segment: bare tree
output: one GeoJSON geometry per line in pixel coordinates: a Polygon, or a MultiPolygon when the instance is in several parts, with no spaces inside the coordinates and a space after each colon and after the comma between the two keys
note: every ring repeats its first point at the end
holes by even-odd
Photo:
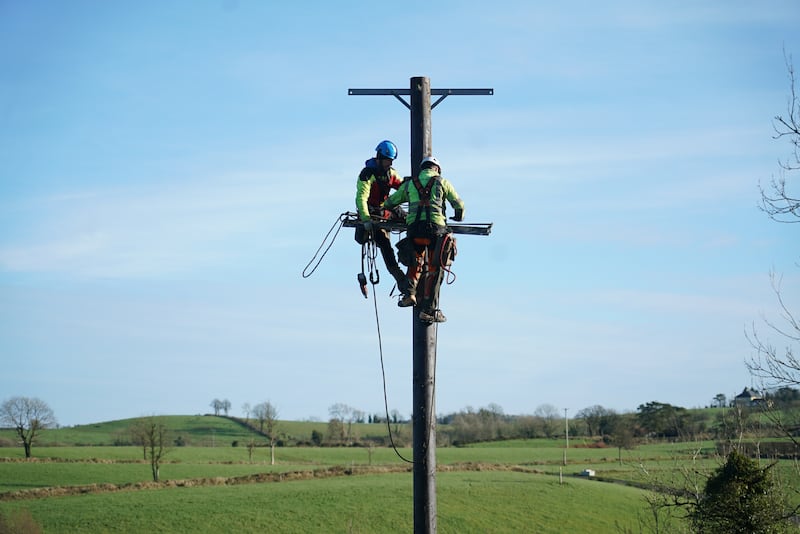
{"type": "Polygon", "coordinates": [[[622,449],[630,450],[636,447],[636,441],[634,433],[635,423],[632,416],[612,415],[611,433],[609,437],[610,444],[617,447],[618,451],[618,460],[620,465],[622,465],[622,449]]]}
{"type": "Polygon", "coordinates": [[[245,422],[249,424],[249,421],[250,415],[252,411],[251,405],[248,403],[244,403],[242,406],[242,410],[245,415],[245,422]]]}
{"type": "MultiPolygon", "coordinates": [[[[766,391],[800,385],[800,357],[797,352],[800,342],[800,321],[787,305],[781,289],[782,277],[772,271],[770,275],[771,285],[777,300],[780,322],[762,319],[771,335],[780,340],[780,346],[774,343],[769,336],[763,337],[754,325],[745,334],[756,353],[745,362],[750,374],[761,380],[761,389],[766,391]]],[[[800,223],[800,194],[797,182],[789,184],[787,176],[800,170],[800,110],[795,75],[791,57],[784,52],[790,85],[786,116],[775,116],[773,123],[776,139],[788,139],[792,146],[791,155],[786,160],[779,162],[780,169],[778,178],[773,177],[767,189],[761,188],[761,209],[773,220],[783,223],[800,223]],[[793,186],[795,193],[789,191],[793,186]]],[[[770,421],[796,444],[800,443],[792,429],[798,423],[785,420],[786,413],[769,400],[762,407],[770,421]]]]}
{"type": "Polygon", "coordinates": [[[787,115],[777,115],[772,123],[775,131],[774,139],[788,139],[792,147],[791,155],[784,161],[779,162],[780,169],[778,177],[773,177],[766,188],[759,184],[761,195],[761,201],[760,208],[775,221],[785,223],[800,223],[800,192],[792,193],[792,184],[787,184],[787,174],[800,169],[800,101],[798,96],[794,70],[791,56],[784,53],[790,85],[790,92],[787,101],[787,115]]]}
{"type": "Polygon", "coordinates": [[[21,397],[13,397],[4,402],[0,407],[0,422],[13,428],[21,440],[24,448],[26,458],[30,458],[32,445],[36,437],[41,430],[56,424],[56,418],[51,408],[43,401],[37,398],[21,397]]]}
{"type": "Polygon", "coordinates": [[[340,442],[350,442],[353,418],[353,415],[356,410],[348,405],[341,403],[337,403],[329,407],[330,423],[329,421],[329,430],[332,428],[330,422],[333,422],[336,427],[340,430],[340,434],[339,438],[340,442]],[[335,421],[339,423],[339,425],[335,425],[335,421]],[[348,426],[344,426],[346,422],[348,426]]]}
{"type": "Polygon", "coordinates": [[[231,408],[231,402],[227,399],[225,399],[221,401],[221,408],[223,411],[226,417],[228,416],[230,408],[231,408]]]}
{"type": "Polygon", "coordinates": [[[559,423],[560,415],[558,409],[554,406],[550,404],[542,404],[536,408],[534,415],[539,418],[543,434],[550,439],[556,434],[559,427],[558,421],[559,423]]]}
{"type": "Polygon", "coordinates": [[[343,444],[344,437],[345,433],[344,426],[341,420],[335,418],[331,418],[328,423],[327,432],[327,436],[326,441],[332,444],[336,444],[340,445],[343,444]]]}
{"type": "Polygon", "coordinates": [[[150,460],[152,474],[154,482],[158,482],[160,474],[160,466],[163,456],[167,454],[170,449],[169,432],[165,424],[153,416],[141,421],[141,429],[143,441],[146,454],[150,460]]]}
{"type": "MultiPolygon", "coordinates": [[[[782,347],[778,347],[770,341],[762,337],[754,326],[745,334],[757,353],[746,364],[752,375],[761,379],[766,389],[800,385],[800,358],[796,352],[800,337],[800,322],[797,317],[788,307],[782,295],[781,287],[782,277],[773,272],[770,276],[772,288],[777,298],[781,320],[780,324],[764,319],[768,329],[786,344],[782,347]]],[[[787,177],[790,173],[800,171],[800,102],[797,90],[795,75],[791,57],[784,52],[790,84],[790,92],[787,104],[787,114],[776,116],[773,123],[775,131],[775,139],[788,139],[792,146],[791,156],[780,163],[780,176],[772,179],[767,189],[761,188],[761,209],[769,215],[773,220],[784,223],[800,223],[800,192],[791,193],[787,177]]],[[[797,181],[794,186],[797,190],[797,181]]]]}
{"type": "Polygon", "coordinates": [[[771,331],[788,342],[783,348],[779,348],[760,336],[755,326],[746,335],[752,347],[756,350],[756,354],[748,360],[746,364],[751,374],[759,378],[767,389],[800,385],[800,357],[796,354],[794,345],[800,343],[800,324],[793,314],[786,305],[781,292],[781,278],[773,272],[771,276],[772,287],[777,299],[784,324],[780,325],[766,319],[763,320],[771,331]]]}
{"type": "Polygon", "coordinates": [[[135,419],[129,427],[128,430],[130,434],[132,443],[142,447],[143,455],[143,459],[147,460],[146,421],[143,419],[135,419]]]}
{"type": "Polygon", "coordinates": [[[247,444],[247,448],[248,452],[249,460],[252,464],[253,452],[256,447],[256,442],[254,438],[250,438],[247,444]]]}
{"type": "Polygon", "coordinates": [[[606,435],[611,433],[616,412],[614,410],[606,408],[600,405],[595,405],[585,408],[577,412],[575,416],[576,419],[583,420],[587,428],[587,433],[589,437],[606,435]]]}
{"type": "Polygon", "coordinates": [[[275,465],[275,447],[277,440],[277,422],[278,412],[276,407],[269,402],[264,402],[253,407],[253,414],[259,423],[260,432],[266,436],[270,445],[271,465],[275,465]]]}
{"type": "Polygon", "coordinates": [[[218,416],[223,406],[223,401],[220,400],[216,398],[211,401],[210,406],[213,410],[215,416],[218,416]]]}

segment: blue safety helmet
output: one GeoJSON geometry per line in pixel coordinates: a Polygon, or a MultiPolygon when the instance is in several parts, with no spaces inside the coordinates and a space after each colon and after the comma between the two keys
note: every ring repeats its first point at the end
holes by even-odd
{"type": "Polygon", "coordinates": [[[378,157],[384,159],[389,159],[393,160],[396,159],[397,153],[397,149],[394,143],[388,140],[384,140],[379,143],[375,149],[378,157]]]}

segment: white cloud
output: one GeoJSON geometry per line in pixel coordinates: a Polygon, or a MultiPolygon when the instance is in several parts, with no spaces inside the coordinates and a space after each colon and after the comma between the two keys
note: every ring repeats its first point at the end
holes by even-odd
{"type": "MultiPolygon", "coordinates": [[[[81,192],[32,201],[21,209],[28,224],[7,229],[8,236],[0,248],[0,263],[6,271],[30,271],[64,273],[78,276],[123,277],[154,276],[203,268],[228,262],[252,249],[259,236],[281,234],[297,207],[291,200],[295,192],[291,183],[258,176],[230,176],[215,181],[170,183],[81,192]]],[[[316,198],[325,194],[311,190],[306,195],[310,198],[316,198]]]]}

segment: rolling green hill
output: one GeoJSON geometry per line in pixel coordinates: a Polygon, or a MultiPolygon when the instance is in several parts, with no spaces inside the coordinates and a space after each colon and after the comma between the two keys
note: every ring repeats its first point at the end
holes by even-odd
{"type": "MultiPolygon", "coordinates": [[[[169,429],[175,439],[180,438],[183,444],[194,446],[212,446],[229,445],[236,441],[242,446],[251,439],[263,441],[267,438],[257,431],[258,422],[250,418],[249,425],[241,419],[210,415],[197,415],[193,416],[171,415],[172,416],[154,416],[169,429]]],[[[38,435],[34,448],[46,446],[107,446],[132,444],[129,429],[138,419],[134,418],[52,429],[45,429],[38,435]]],[[[282,445],[311,444],[313,431],[325,437],[329,432],[328,423],[317,422],[278,421],[277,432],[282,445]]],[[[382,444],[389,438],[386,424],[353,423],[348,431],[353,441],[367,440],[382,444]]],[[[0,432],[0,445],[11,446],[16,443],[17,438],[13,430],[3,428],[0,432]]],[[[392,429],[400,434],[410,435],[410,431],[403,425],[393,425],[392,429]]]]}

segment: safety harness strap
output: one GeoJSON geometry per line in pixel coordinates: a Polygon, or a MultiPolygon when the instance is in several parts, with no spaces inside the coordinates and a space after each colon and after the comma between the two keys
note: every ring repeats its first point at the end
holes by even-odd
{"type": "Polygon", "coordinates": [[[419,199],[416,215],[416,220],[421,222],[421,209],[425,209],[426,219],[429,223],[431,220],[431,194],[435,185],[439,183],[439,176],[431,176],[431,178],[427,185],[423,187],[418,176],[415,176],[411,179],[418,193],[419,199]]]}

